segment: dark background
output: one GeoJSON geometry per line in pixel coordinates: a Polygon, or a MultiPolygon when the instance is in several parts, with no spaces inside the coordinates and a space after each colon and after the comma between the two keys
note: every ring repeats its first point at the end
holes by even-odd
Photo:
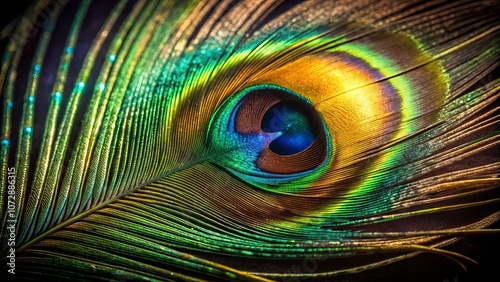
{"type": "MultiPolygon", "coordinates": [[[[499,275],[500,267],[500,235],[489,235],[473,236],[445,249],[456,251],[477,260],[478,265],[466,262],[467,270],[466,272],[454,262],[446,258],[432,254],[426,254],[379,269],[370,272],[328,279],[323,281],[418,281],[454,282],[477,281],[500,281],[499,275]]],[[[0,12],[0,26],[3,30],[13,20],[21,16],[22,12],[28,8],[32,1],[21,0],[5,2],[0,12]]],[[[268,271],[285,270],[290,269],[294,265],[301,266],[303,261],[298,260],[285,263],[277,262],[265,265],[268,271]]],[[[250,269],[262,262],[256,261],[237,261],[231,259],[226,262],[238,268],[246,268],[250,269]]],[[[332,259],[318,263],[318,271],[329,268],[329,266],[338,264],[338,260],[332,259]]],[[[499,78],[498,68],[489,79],[499,78]]],[[[218,261],[224,263],[224,258],[211,257],[218,261]]],[[[498,149],[490,152],[498,157],[498,149]]],[[[448,216],[462,216],[458,212],[448,216]]],[[[303,279],[299,281],[315,281],[312,279],[303,279]]],[[[496,223],[493,227],[500,228],[500,224],[496,223]]],[[[210,258],[211,256],[199,255],[210,258]]],[[[495,209],[499,210],[497,204],[495,209]]]]}

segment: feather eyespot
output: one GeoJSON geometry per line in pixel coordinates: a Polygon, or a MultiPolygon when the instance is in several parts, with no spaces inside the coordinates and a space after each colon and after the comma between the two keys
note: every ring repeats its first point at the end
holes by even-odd
{"type": "Polygon", "coordinates": [[[275,85],[265,84],[247,87],[223,103],[211,125],[212,131],[211,144],[217,143],[223,146],[240,148],[230,152],[231,158],[223,158],[223,165],[236,173],[240,172],[251,176],[254,181],[255,177],[270,180],[274,183],[293,179],[315,171],[323,165],[331,153],[331,144],[327,139],[326,128],[320,115],[308,100],[285,88],[275,85]]]}
{"type": "Polygon", "coordinates": [[[323,124],[320,117],[313,107],[305,100],[299,97],[288,90],[274,87],[265,86],[260,88],[253,89],[247,93],[238,107],[234,117],[235,131],[241,134],[247,134],[256,138],[260,135],[267,136],[263,139],[265,143],[261,149],[256,160],[256,167],[263,171],[276,174],[289,174],[307,171],[315,168],[322,164],[326,157],[327,149],[323,124]]]}

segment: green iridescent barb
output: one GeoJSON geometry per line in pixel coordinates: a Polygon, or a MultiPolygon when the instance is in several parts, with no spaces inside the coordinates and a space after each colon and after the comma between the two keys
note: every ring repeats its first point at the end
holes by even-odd
{"type": "MultiPolygon", "coordinates": [[[[463,268],[474,267],[475,257],[448,246],[478,234],[486,247],[498,239],[500,168],[498,121],[500,30],[499,4],[491,1],[347,1],[271,1],[267,0],[217,1],[118,0],[114,1],[42,1],[34,3],[18,18],[1,30],[2,54],[0,81],[2,97],[0,198],[2,234],[2,278],[17,279],[88,281],[100,280],[197,281],[296,281],[304,278],[323,282],[340,277],[360,282],[374,275],[382,280],[397,279],[405,270],[394,271],[410,259],[418,265],[419,254],[431,252],[441,265],[449,258],[463,268]]],[[[434,270],[413,270],[415,279],[428,280],[434,270]]],[[[440,276],[458,272],[455,268],[442,267],[440,276]]]]}

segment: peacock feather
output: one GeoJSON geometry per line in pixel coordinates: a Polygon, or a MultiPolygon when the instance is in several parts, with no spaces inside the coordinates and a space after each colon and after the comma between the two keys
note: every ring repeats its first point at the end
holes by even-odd
{"type": "MultiPolygon", "coordinates": [[[[91,281],[189,281],[212,280],[285,281],[346,279],[394,279],[393,267],[425,257],[451,269],[473,267],[475,260],[454,247],[465,238],[481,238],[481,249],[498,240],[500,168],[498,121],[500,30],[499,1],[433,1],[335,0],[273,1],[269,0],[217,1],[152,0],[82,1],[36,1],[21,17],[2,28],[3,53],[0,77],[2,107],[0,160],[1,252],[1,276],[8,279],[91,281]]],[[[412,264],[405,281],[427,277],[437,269],[423,270],[412,264]]]]}

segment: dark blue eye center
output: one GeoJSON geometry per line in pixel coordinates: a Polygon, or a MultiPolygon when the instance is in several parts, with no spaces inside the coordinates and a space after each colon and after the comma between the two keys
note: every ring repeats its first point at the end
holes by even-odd
{"type": "Polygon", "coordinates": [[[322,118],[311,103],[293,92],[279,86],[269,85],[250,86],[241,92],[241,100],[229,100],[231,113],[228,123],[218,128],[227,128],[228,132],[234,135],[238,142],[233,142],[230,135],[228,141],[223,141],[229,144],[238,143],[241,154],[249,157],[253,162],[247,165],[254,165],[259,174],[268,173],[275,175],[289,175],[313,170],[322,165],[330,153],[328,140],[322,118]]]}
{"type": "Polygon", "coordinates": [[[280,132],[283,134],[271,142],[268,148],[275,153],[281,155],[290,155],[298,153],[304,150],[312,144],[317,137],[317,130],[314,130],[314,125],[311,119],[309,111],[304,107],[304,103],[290,100],[286,100],[277,103],[268,109],[261,122],[261,129],[265,132],[280,132]]]}

